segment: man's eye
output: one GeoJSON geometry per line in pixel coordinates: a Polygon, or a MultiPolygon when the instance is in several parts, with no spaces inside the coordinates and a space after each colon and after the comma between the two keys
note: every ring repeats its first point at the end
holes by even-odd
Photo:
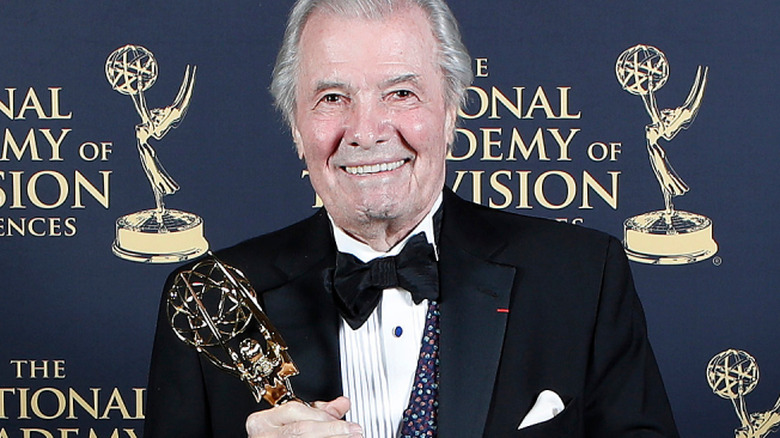
{"type": "Polygon", "coordinates": [[[393,93],[396,98],[399,98],[404,99],[412,96],[413,94],[411,91],[407,90],[398,90],[393,93]]]}
{"type": "Polygon", "coordinates": [[[326,94],[322,99],[323,102],[330,103],[338,103],[342,101],[342,96],[341,96],[337,94],[326,94]]]}

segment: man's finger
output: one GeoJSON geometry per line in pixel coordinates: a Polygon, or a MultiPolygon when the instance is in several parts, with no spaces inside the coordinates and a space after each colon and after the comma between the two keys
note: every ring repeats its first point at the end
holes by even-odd
{"type": "Polygon", "coordinates": [[[323,410],[331,415],[335,418],[340,419],[344,417],[344,416],[350,408],[351,405],[349,399],[343,396],[340,396],[333,400],[326,402],[315,402],[313,407],[323,410]]]}
{"type": "Polygon", "coordinates": [[[331,421],[335,419],[331,414],[321,409],[306,406],[298,402],[291,402],[269,409],[252,413],[247,420],[247,425],[254,425],[275,427],[279,427],[293,422],[310,420],[313,421],[331,421]]]}
{"type": "Polygon", "coordinates": [[[349,408],[350,404],[348,399],[343,396],[328,402],[315,402],[313,408],[297,402],[292,402],[270,409],[253,413],[247,418],[246,429],[250,438],[256,437],[285,436],[329,437],[346,437],[353,438],[362,437],[362,429],[359,425],[341,420],[349,408]]]}
{"type": "Polygon", "coordinates": [[[362,429],[359,425],[340,420],[323,422],[319,421],[299,421],[285,425],[277,429],[279,436],[307,437],[316,438],[333,438],[337,437],[346,438],[363,438],[362,429]]]}

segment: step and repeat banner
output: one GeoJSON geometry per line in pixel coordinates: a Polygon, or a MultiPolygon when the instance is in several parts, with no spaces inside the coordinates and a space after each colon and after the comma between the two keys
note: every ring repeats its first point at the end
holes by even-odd
{"type": "MultiPolygon", "coordinates": [[[[159,300],[165,278],[181,261],[278,228],[310,215],[319,204],[280,115],[273,110],[268,83],[291,0],[239,0],[228,2],[7,1],[0,4],[0,365],[0,438],[142,437],[146,379],[159,300]]],[[[777,330],[780,296],[777,264],[778,152],[777,79],[780,6],[774,2],[582,2],[450,0],[473,59],[475,78],[449,160],[447,182],[459,196],[496,209],[557,220],[605,231],[622,238],[647,315],[649,331],[682,436],[690,437],[768,436],[780,421],[780,353],[777,330]]]]}

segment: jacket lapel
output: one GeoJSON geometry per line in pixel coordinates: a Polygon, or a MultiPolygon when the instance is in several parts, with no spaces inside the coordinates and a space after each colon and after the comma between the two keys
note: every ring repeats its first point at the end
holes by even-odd
{"type": "Polygon", "coordinates": [[[307,401],[330,400],[342,394],[339,360],[339,343],[338,338],[339,316],[331,297],[324,287],[324,273],[333,267],[335,259],[335,248],[326,214],[323,209],[296,231],[294,238],[284,247],[280,247],[274,265],[282,280],[261,292],[266,313],[286,342],[291,357],[298,367],[300,374],[291,378],[291,383],[298,397],[307,401]]]}
{"type": "Polygon", "coordinates": [[[491,256],[499,252],[505,245],[499,233],[477,217],[475,207],[459,199],[446,189],[440,246],[441,310],[440,327],[439,436],[482,436],[490,406],[505,333],[511,289],[515,280],[515,268],[491,261],[491,256]]]}

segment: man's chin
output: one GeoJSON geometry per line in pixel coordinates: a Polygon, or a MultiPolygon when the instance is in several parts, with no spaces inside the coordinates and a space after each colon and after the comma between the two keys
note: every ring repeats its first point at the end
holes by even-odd
{"type": "Polygon", "coordinates": [[[359,217],[361,221],[368,223],[402,221],[409,216],[411,211],[414,210],[413,206],[407,204],[409,198],[401,196],[382,196],[378,197],[364,198],[354,203],[356,215],[355,217],[359,217]]]}
{"type": "Polygon", "coordinates": [[[394,220],[401,216],[399,203],[388,199],[384,199],[379,201],[375,200],[372,202],[364,202],[359,209],[360,215],[368,220],[394,220]]]}

